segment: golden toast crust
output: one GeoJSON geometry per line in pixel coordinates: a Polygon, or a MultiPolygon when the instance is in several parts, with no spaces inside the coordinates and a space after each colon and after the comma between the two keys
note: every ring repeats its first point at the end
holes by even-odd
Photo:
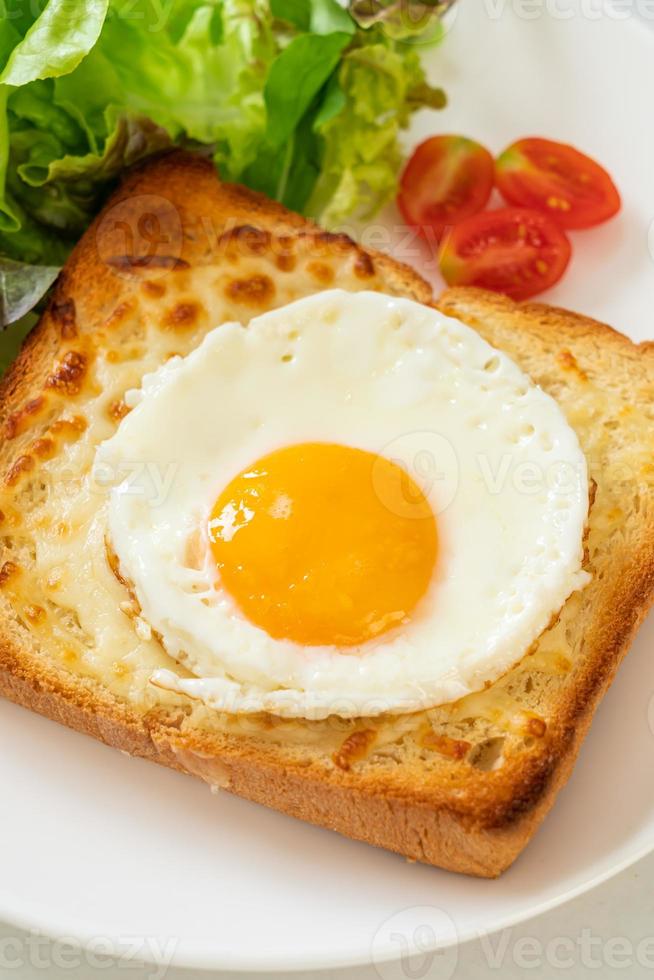
{"type": "MultiPolygon", "coordinates": [[[[589,566],[596,582],[587,595],[570,599],[540,647],[548,654],[545,669],[528,666],[529,656],[488,692],[514,704],[506,741],[487,702],[475,702],[470,714],[422,713],[397,726],[397,719],[352,723],[334,729],[314,723],[275,727],[274,719],[260,718],[260,730],[241,732],[185,710],[179,703],[138,704],[52,654],[46,629],[21,604],[11,583],[34,573],[13,548],[21,536],[22,494],[57,453],[83,439],[90,402],[100,398],[98,365],[119,356],[146,301],[154,303],[172,347],[192,344],[217,322],[211,295],[197,303],[191,273],[208,282],[218,268],[233,270],[219,288],[228,313],[244,320],[267,308],[330,285],[379,289],[430,304],[432,291],[416,273],[388,257],[359,248],[343,236],[327,235],[306,220],[247,190],[218,183],[210,163],[178,151],[134,170],[79,244],[61,276],[51,304],[0,388],[0,421],[4,434],[0,458],[3,557],[0,561],[0,693],[20,704],[132,754],[192,773],[237,794],[348,835],[445,868],[485,876],[499,875],[525,846],[567,778],[594,711],[654,596],[654,484],[651,473],[651,432],[654,385],[654,343],[636,345],[610,328],[570,313],[538,305],[519,306],[503,298],[473,290],[449,290],[437,306],[468,323],[508,354],[558,399],[582,439],[600,495],[591,515],[589,566]],[[622,453],[630,472],[618,481],[610,459],[622,453]],[[621,533],[610,522],[618,499],[624,504],[621,533]],[[595,391],[603,389],[612,400],[604,415],[595,391]],[[557,656],[571,665],[558,673],[550,665],[557,656]],[[494,745],[504,746],[499,767],[491,759],[494,745]],[[605,567],[607,550],[615,557],[611,575],[605,567]],[[144,212],[152,227],[138,227],[144,212]]],[[[117,425],[123,409],[112,402],[112,425],[117,425]]]]}

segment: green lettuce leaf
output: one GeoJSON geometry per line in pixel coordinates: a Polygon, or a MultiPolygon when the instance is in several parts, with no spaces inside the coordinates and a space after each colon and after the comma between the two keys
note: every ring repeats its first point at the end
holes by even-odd
{"type": "MultiPolygon", "coordinates": [[[[46,140],[36,129],[27,128],[16,132],[12,143],[13,167],[8,177],[6,200],[20,217],[21,229],[37,233],[41,229],[41,249],[35,261],[55,264],[63,261],[74,241],[91,221],[108,187],[126,167],[145,156],[169,146],[172,142],[167,132],[147,118],[108,110],[106,123],[109,135],[104,141],[100,152],[91,151],[81,154],[70,153],[51,133],[46,140]]],[[[0,235],[0,245],[8,255],[24,259],[24,243],[19,248],[7,246],[0,235]]],[[[33,250],[28,247],[29,261],[34,261],[33,250]]]]}
{"type": "Polygon", "coordinates": [[[381,26],[388,38],[405,41],[417,38],[423,43],[440,39],[442,18],[453,5],[456,0],[350,0],[349,9],[351,15],[358,25],[366,29],[375,26],[381,26]]]}
{"type": "Polygon", "coordinates": [[[311,32],[317,34],[327,34],[339,32],[344,32],[350,35],[355,33],[356,25],[346,10],[339,4],[338,0],[271,0],[270,5],[273,16],[294,26],[302,32],[311,32]]]}
{"type": "Polygon", "coordinates": [[[371,215],[394,191],[400,159],[398,132],[417,108],[442,106],[443,93],[428,86],[413,47],[394,39],[393,0],[352,0],[349,7],[334,0],[0,0],[0,257],[36,267],[33,281],[22,280],[27,303],[36,298],[50,271],[59,267],[127,166],[169,145],[199,147],[212,156],[223,179],[241,181],[333,227],[352,215],[371,215]]]}
{"type": "Polygon", "coordinates": [[[291,25],[301,31],[306,32],[310,30],[311,18],[311,5],[310,0],[271,0],[271,11],[274,17],[291,25]]]}
{"type": "Polygon", "coordinates": [[[353,36],[356,30],[356,25],[346,10],[335,0],[311,0],[310,30],[317,34],[328,34],[336,32],[343,32],[353,36]]]}
{"type": "Polygon", "coordinates": [[[72,71],[92,48],[99,37],[107,12],[109,0],[49,0],[46,6],[12,51],[0,76],[0,83],[16,86],[24,85],[37,79],[61,75],[72,71]]]}
{"type": "Polygon", "coordinates": [[[265,87],[265,100],[267,111],[267,140],[273,147],[279,146],[287,141],[322,87],[327,81],[338,64],[343,50],[349,41],[349,36],[341,31],[333,34],[321,35],[303,34],[293,40],[272,63],[265,87]]]}
{"type": "Polygon", "coordinates": [[[60,271],[58,267],[49,267],[26,264],[0,258],[0,327],[4,327],[17,321],[26,315],[42,298],[56,279],[60,271]]]}
{"type": "Polygon", "coordinates": [[[400,50],[379,29],[366,35],[365,40],[354,46],[344,55],[338,74],[338,89],[331,89],[314,123],[325,143],[320,175],[305,210],[328,227],[337,227],[350,217],[362,219],[370,217],[396,190],[401,160],[398,138],[400,129],[408,124],[411,112],[422,106],[441,107],[445,104],[444,92],[426,85],[418,56],[411,48],[400,50]],[[330,104],[340,108],[336,111],[326,111],[330,104]]]}
{"type": "Polygon", "coordinates": [[[18,39],[22,38],[33,24],[36,19],[42,14],[48,0],[0,0],[0,16],[15,29],[18,34],[18,39]]]}

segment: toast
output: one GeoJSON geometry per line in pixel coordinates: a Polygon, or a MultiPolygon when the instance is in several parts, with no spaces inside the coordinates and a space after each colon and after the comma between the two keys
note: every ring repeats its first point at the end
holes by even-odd
{"type": "Polygon", "coordinates": [[[344,236],[325,233],[307,220],[244,188],[220,183],[209,161],[177,151],[134,169],[80,242],[59,278],[51,303],[0,388],[0,547],[0,693],[18,703],[124,751],[199,776],[208,783],[322,826],[443,868],[492,878],[508,867],[530,839],[566,779],[595,710],[654,595],[654,343],[637,345],[600,323],[541,305],[516,305],[507,299],[470,289],[451,289],[437,302],[440,309],[465,321],[510,356],[557,400],[580,439],[596,489],[588,524],[585,567],[593,574],[591,584],[573,596],[519,664],[485,690],[448,705],[410,715],[316,721],[285,720],[265,714],[234,718],[147,683],[156,666],[181,671],[143,626],[107,550],[98,518],[105,498],[89,483],[95,447],[112,433],[128,410],[123,394],[173,354],[187,354],[210,328],[230,319],[245,322],[258,313],[330,286],[374,289],[432,304],[431,289],[416,273],[387,256],[362,249],[344,236]]]}

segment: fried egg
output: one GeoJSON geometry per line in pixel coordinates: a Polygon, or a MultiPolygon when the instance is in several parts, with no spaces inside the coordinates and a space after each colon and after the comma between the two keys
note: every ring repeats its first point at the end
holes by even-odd
{"type": "Polygon", "coordinates": [[[557,404],[508,358],[464,324],[421,304],[376,293],[330,290],[259,316],[245,327],[234,322],[215,328],[189,356],[170,360],[127,397],[132,410],[96,454],[94,478],[108,488],[107,541],[147,623],[181,670],[156,670],[150,682],[231,713],[267,712],[287,717],[366,716],[413,711],[456,700],[494,680],[522,658],[572,592],[586,584],[582,540],[588,509],[588,471],[578,441],[557,404]]]}

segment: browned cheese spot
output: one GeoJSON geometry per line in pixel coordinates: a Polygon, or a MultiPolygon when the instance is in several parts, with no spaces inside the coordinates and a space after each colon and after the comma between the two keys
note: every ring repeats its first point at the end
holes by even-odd
{"type": "Polygon", "coordinates": [[[527,733],[537,738],[541,738],[545,735],[547,728],[546,722],[541,717],[532,717],[528,719],[525,728],[527,733]]]}
{"type": "Polygon", "coordinates": [[[431,749],[448,758],[456,760],[461,760],[466,756],[471,747],[471,743],[465,740],[452,738],[443,734],[439,734],[432,731],[425,735],[422,741],[424,747],[431,749]]]}
{"type": "Polygon", "coordinates": [[[335,276],[334,269],[325,263],[316,261],[312,261],[307,264],[307,271],[312,278],[321,285],[325,286],[330,285],[333,281],[335,276]]]}
{"type": "Polygon", "coordinates": [[[57,391],[68,396],[74,396],[80,393],[88,366],[88,361],[86,355],[79,351],[72,350],[67,352],[64,358],[60,361],[52,375],[46,380],[46,387],[57,391]]]}
{"type": "Polygon", "coordinates": [[[33,470],[35,464],[33,457],[26,455],[19,456],[9,470],[5,478],[5,486],[14,487],[19,481],[23,475],[33,470]]]}
{"type": "Polygon", "coordinates": [[[68,340],[73,339],[77,336],[76,315],[76,311],[75,304],[73,299],[68,298],[61,300],[55,299],[50,308],[50,314],[59,327],[61,338],[68,340]]]}
{"type": "Polygon", "coordinates": [[[23,408],[11,414],[5,422],[4,431],[4,437],[8,440],[12,439],[26,430],[29,426],[30,422],[45,406],[45,399],[42,395],[32,399],[25,404],[23,408]]]}
{"type": "Polygon", "coordinates": [[[563,369],[573,372],[582,381],[587,381],[588,377],[586,373],[579,365],[571,351],[565,349],[559,352],[558,359],[560,365],[563,369]]]}
{"type": "Polygon", "coordinates": [[[111,403],[108,408],[108,414],[111,419],[115,421],[120,421],[129,413],[130,409],[126,404],[122,398],[111,403]]]}
{"type": "Polygon", "coordinates": [[[189,329],[196,325],[202,311],[200,305],[194,301],[190,300],[185,300],[178,303],[166,312],[163,322],[165,327],[172,329],[189,329]]]}
{"type": "Polygon", "coordinates": [[[59,436],[69,442],[78,438],[87,429],[87,421],[82,415],[76,415],[70,418],[63,418],[54,421],[49,429],[50,435],[59,436]]]}
{"type": "Polygon", "coordinates": [[[375,268],[372,258],[365,252],[359,252],[354,264],[354,272],[358,279],[367,279],[373,277],[375,273],[375,268]]]}
{"type": "Polygon", "coordinates": [[[31,447],[31,453],[41,459],[50,459],[56,454],[56,446],[54,440],[46,436],[39,439],[34,442],[31,447]]]}
{"type": "Polygon", "coordinates": [[[293,271],[295,269],[297,262],[296,256],[291,251],[283,251],[276,254],[275,259],[275,264],[280,271],[289,272],[293,271]]]}
{"type": "Polygon", "coordinates": [[[155,280],[147,280],[141,284],[141,290],[145,295],[155,299],[162,298],[166,292],[166,287],[165,283],[155,280]]]}
{"type": "Polygon", "coordinates": [[[24,613],[25,617],[31,624],[35,625],[43,621],[46,617],[45,609],[38,605],[27,605],[24,609],[24,613]]]}
{"type": "Polygon", "coordinates": [[[275,287],[270,277],[263,275],[255,275],[245,279],[235,279],[228,284],[225,291],[227,296],[232,300],[247,306],[258,307],[263,307],[272,301],[275,294],[275,287]]]}
{"type": "Polygon", "coordinates": [[[11,561],[6,561],[0,568],[0,588],[4,587],[10,579],[18,573],[19,569],[15,563],[11,561]]]}
{"type": "Polygon", "coordinates": [[[343,770],[348,771],[354,763],[361,760],[366,757],[376,738],[375,730],[363,729],[354,732],[348,736],[337,751],[332,757],[334,764],[339,768],[343,770]]]}
{"type": "Polygon", "coordinates": [[[290,272],[294,270],[297,264],[296,249],[296,243],[294,239],[289,236],[281,235],[274,239],[273,244],[273,252],[275,256],[275,264],[280,271],[290,272]]]}

